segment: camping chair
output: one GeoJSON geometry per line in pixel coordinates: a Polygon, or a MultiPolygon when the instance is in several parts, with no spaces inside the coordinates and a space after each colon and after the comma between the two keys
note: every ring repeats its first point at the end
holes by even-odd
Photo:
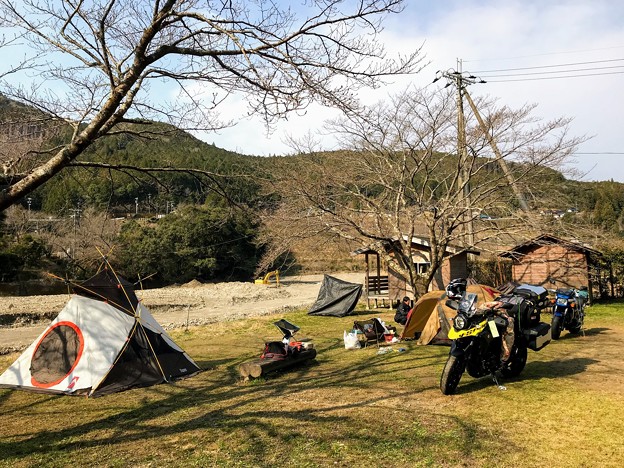
{"type": "Polygon", "coordinates": [[[273,324],[281,331],[283,335],[283,339],[286,342],[290,342],[290,339],[294,337],[294,336],[300,329],[299,327],[291,323],[284,319],[281,319],[273,324]]]}
{"type": "Polygon", "coordinates": [[[362,332],[363,336],[365,337],[364,346],[373,343],[385,342],[384,334],[388,333],[389,329],[385,327],[378,318],[368,319],[370,320],[360,321],[354,321],[354,330],[358,330],[362,332]]]}

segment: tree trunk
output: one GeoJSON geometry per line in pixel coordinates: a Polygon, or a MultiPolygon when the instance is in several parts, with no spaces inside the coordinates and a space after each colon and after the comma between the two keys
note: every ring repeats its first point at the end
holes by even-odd
{"type": "Polygon", "coordinates": [[[270,372],[288,368],[301,363],[315,358],[317,353],[313,347],[312,349],[303,350],[282,360],[264,359],[258,359],[242,363],[239,368],[240,375],[245,379],[260,377],[270,372]]]}

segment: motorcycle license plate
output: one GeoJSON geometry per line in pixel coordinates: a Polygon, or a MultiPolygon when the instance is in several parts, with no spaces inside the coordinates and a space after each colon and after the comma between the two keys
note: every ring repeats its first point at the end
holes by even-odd
{"type": "Polygon", "coordinates": [[[567,305],[567,299],[563,298],[558,298],[557,300],[557,304],[560,305],[567,305]]]}
{"type": "Polygon", "coordinates": [[[500,336],[498,330],[494,321],[489,321],[488,324],[490,331],[493,337],[496,338],[500,336]]]}

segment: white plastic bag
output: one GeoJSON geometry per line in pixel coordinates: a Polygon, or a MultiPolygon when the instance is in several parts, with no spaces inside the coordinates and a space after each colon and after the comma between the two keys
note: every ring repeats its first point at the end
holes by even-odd
{"type": "Polygon", "coordinates": [[[360,349],[361,347],[357,334],[353,331],[348,333],[347,331],[344,331],[344,339],[345,349],[360,349]]]}

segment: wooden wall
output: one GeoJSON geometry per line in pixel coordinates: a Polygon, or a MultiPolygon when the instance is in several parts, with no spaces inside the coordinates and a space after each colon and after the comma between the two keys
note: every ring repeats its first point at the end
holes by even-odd
{"type": "Polygon", "coordinates": [[[518,262],[513,262],[512,273],[514,281],[543,286],[547,288],[589,286],[589,281],[587,259],[584,253],[569,249],[560,245],[547,245],[543,246],[536,246],[534,250],[529,252],[518,262]],[[549,283],[549,278],[555,279],[555,284],[549,283]]]}

